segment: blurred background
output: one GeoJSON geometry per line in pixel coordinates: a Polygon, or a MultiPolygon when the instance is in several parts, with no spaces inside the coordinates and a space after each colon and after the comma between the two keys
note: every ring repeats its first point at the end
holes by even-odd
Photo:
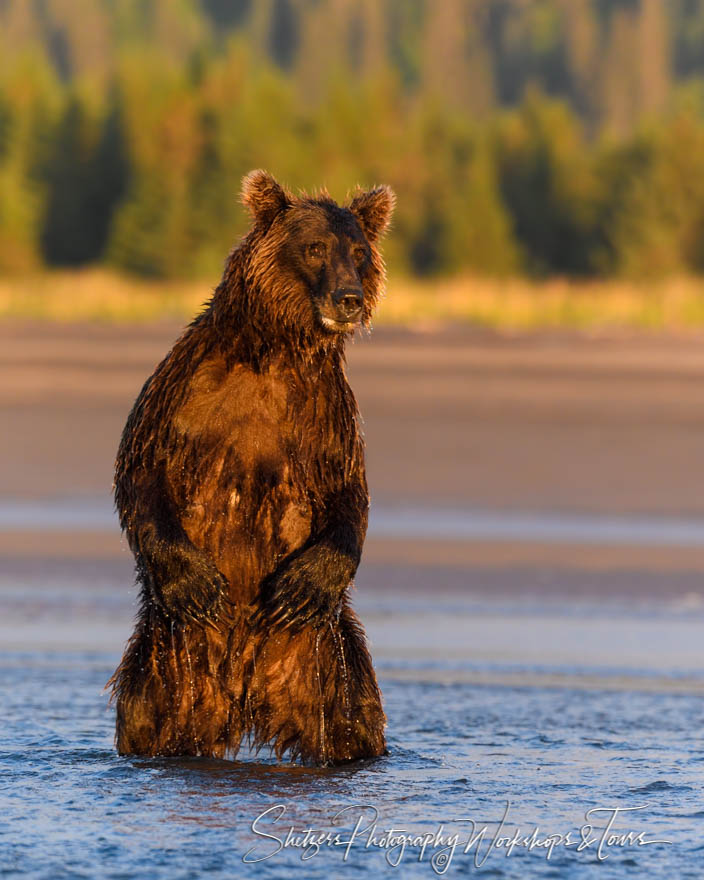
{"type": "Polygon", "coordinates": [[[263,166],[295,188],[327,187],[337,199],[358,183],[389,182],[398,193],[398,213],[387,253],[397,295],[379,320],[457,316],[491,324],[690,324],[704,320],[700,283],[704,216],[704,4],[697,0],[483,0],[153,0],[2,0],[0,15],[0,314],[79,314],[190,312],[202,287],[169,284],[146,288],[135,279],[213,281],[245,221],[238,199],[240,177],[254,166],[263,166]],[[101,268],[69,277],[74,297],[55,278],[49,291],[36,273],[101,268]],[[487,278],[517,278],[507,299],[487,278]],[[410,284],[409,279],[440,278],[439,286],[410,284]],[[531,282],[556,276],[564,280],[547,288],[531,282]],[[677,274],[679,284],[653,284],[677,274]]]}
{"type": "MultiPolygon", "coordinates": [[[[0,836],[11,877],[114,877],[234,877],[256,813],[282,800],[305,827],[346,803],[373,802],[388,821],[427,830],[451,814],[497,821],[508,797],[522,822],[559,832],[580,824],[589,806],[652,804],[639,825],[677,845],[626,852],[610,861],[611,876],[695,876],[701,842],[701,756],[704,749],[704,177],[704,0],[0,0],[0,718],[0,771],[9,784],[0,836]],[[112,748],[114,717],[102,688],[118,661],[137,609],[132,557],[120,536],[111,501],[112,466],[122,427],[141,385],[218,283],[224,257],[247,227],[238,192],[243,173],[263,167],[294,189],[326,186],[337,200],[358,184],[389,183],[399,196],[394,228],[384,245],[390,280],[371,335],[348,345],[349,373],[364,419],[372,507],[369,533],[353,596],[367,630],[386,702],[391,757],[379,765],[310,776],[259,764],[186,763],[119,759],[112,748]]],[[[492,876],[590,877],[579,857],[526,855],[503,862],[492,876]]],[[[308,864],[306,876],[330,876],[328,857],[308,864]]]]}

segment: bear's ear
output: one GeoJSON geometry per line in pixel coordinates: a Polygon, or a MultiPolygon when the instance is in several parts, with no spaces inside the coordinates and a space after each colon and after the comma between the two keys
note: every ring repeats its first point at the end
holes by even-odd
{"type": "Polygon", "coordinates": [[[374,242],[384,234],[388,229],[395,204],[395,195],[389,186],[380,186],[368,191],[359,191],[352,199],[348,207],[357,219],[370,242],[374,242]]]}
{"type": "Polygon", "coordinates": [[[243,203],[249,210],[255,222],[268,226],[280,211],[284,210],[290,203],[290,196],[272,176],[263,170],[255,170],[243,177],[241,197],[243,203]]]}

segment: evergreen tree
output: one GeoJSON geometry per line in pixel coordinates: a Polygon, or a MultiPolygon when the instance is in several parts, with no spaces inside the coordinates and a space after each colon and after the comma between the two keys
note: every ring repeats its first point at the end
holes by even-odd
{"type": "Polygon", "coordinates": [[[86,140],[86,121],[83,107],[75,96],[69,100],[57,129],[53,154],[46,170],[47,204],[40,240],[43,257],[47,263],[55,265],[79,265],[95,258],[100,250],[92,215],[92,178],[86,140]]]}
{"type": "Polygon", "coordinates": [[[115,211],[128,190],[130,170],[128,151],[125,136],[121,94],[117,89],[113,89],[102,126],[101,134],[92,160],[89,164],[90,214],[94,230],[92,240],[95,248],[88,258],[92,260],[99,259],[103,254],[107,245],[111,222],[115,211]]]}

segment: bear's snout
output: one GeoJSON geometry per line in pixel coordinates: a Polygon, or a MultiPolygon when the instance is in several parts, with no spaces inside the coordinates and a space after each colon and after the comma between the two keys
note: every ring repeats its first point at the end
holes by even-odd
{"type": "Polygon", "coordinates": [[[363,302],[363,292],[361,287],[356,287],[346,286],[337,288],[332,295],[332,302],[339,315],[339,319],[346,322],[353,322],[359,319],[362,310],[363,302]]]}

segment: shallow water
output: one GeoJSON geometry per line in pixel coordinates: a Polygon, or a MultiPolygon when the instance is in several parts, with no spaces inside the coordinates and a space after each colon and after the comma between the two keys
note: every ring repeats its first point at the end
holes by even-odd
{"type": "MultiPolygon", "coordinates": [[[[390,722],[390,758],[340,770],[312,770],[247,762],[118,758],[112,749],[112,719],[100,690],[116,659],[107,655],[66,653],[3,656],[2,712],[5,720],[0,765],[4,782],[4,821],[0,835],[4,877],[185,877],[284,876],[297,865],[310,878],[391,868],[384,859],[399,857],[398,849],[365,846],[368,836],[360,836],[343,862],[344,846],[327,847],[301,865],[302,850],[291,847],[248,867],[241,859],[270,855],[280,844],[251,830],[254,818],[279,803],[287,812],[277,821],[262,819],[257,830],[283,838],[287,828],[328,830],[340,808],[351,807],[339,827],[347,840],[360,814],[366,823],[377,809],[379,831],[391,827],[417,833],[433,832],[441,822],[467,839],[468,825],[449,821],[464,816],[494,831],[508,798],[512,803],[506,827],[529,833],[539,823],[540,835],[572,833],[575,841],[589,807],[648,807],[616,823],[621,830],[647,831],[647,839],[666,839],[672,843],[604,849],[610,871],[598,876],[700,876],[702,819],[701,784],[703,766],[701,732],[704,719],[700,700],[669,694],[576,693],[566,689],[480,687],[391,680],[381,675],[390,722]]],[[[556,846],[549,861],[542,850],[515,849],[509,858],[494,849],[480,871],[490,876],[587,876],[598,869],[595,844],[582,851],[556,846]]],[[[408,846],[402,858],[403,876],[433,876],[429,859],[443,848],[430,849],[421,863],[417,847],[408,846]]],[[[448,873],[475,871],[474,856],[456,849],[448,873]]],[[[488,834],[479,855],[487,856],[488,834]]]]}
{"type": "Polygon", "coordinates": [[[69,571],[51,581],[44,572],[0,576],[0,763],[0,876],[20,878],[191,878],[364,876],[376,873],[407,877],[478,874],[489,877],[700,877],[704,842],[704,654],[701,650],[702,607],[663,602],[583,601],[569,606],[535,596],[521,600],[457,594],[426,599],[360,590],[356,602],[370,636],[389,721],[389,757],[339,769],[316,769],[274,764],[266,755],[241,754],[238,761],[120,758],[113,750],[114,715],[102,688],[117,662],[134,610],[134,598],[107,568],[103,578],[69,571]],[[578,852],[586,811],[595,808],[632,810],[616,817],[615,829],[669,842],[597,846],[608,813],[593,814],[587,844],[578,852]],[[300,842],[305,829],[338,832],[343,843],[309,847],[280,845],[292,825],[300,842]],[[509,855],[490,840],[534,833],[533,849],[516,844],[509,855]],[[459,835],[456,845],[430,840],[422,853],[420,837],[440,832],[459,835]],[[465,852],[472,820],[487,831],[473,850],[465,852]],[[509,800],[510,805],[503,831],[496,830],[509,800]],[[387,828],[398,830],[393,841],[383,839],[387,828]],[[377,811],[376,830],[363,831],[377,811]],[[401,848],[401,833],[417,836],[401,848]],[[548,860],[545,840],[550,836],[554,847],[548,860]]]}

